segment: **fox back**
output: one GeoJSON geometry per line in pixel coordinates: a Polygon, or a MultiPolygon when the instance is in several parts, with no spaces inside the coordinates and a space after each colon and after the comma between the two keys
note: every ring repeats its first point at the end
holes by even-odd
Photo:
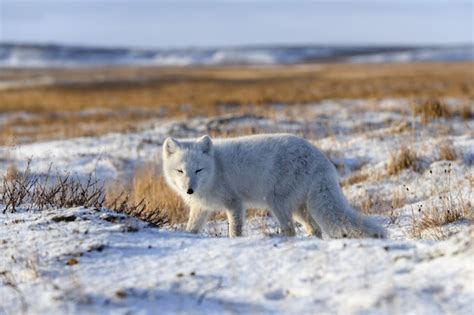
{"type": "Polygon", "coordinates": [[[288,199],[292,197],[291,190],[299,195],[312,180],[311,176],[318,166],[333,169],[332,164],[314,147],[305,140],[299,137],[283,134],[275,135],[260,135],[226,139],[211,139],[205,136],[197,140],[177,140],[169,137],[164,143],[163,156],[164,175],[169,185],[186,201],[212,199],[210,195],[217,197],[223,193],[228,197],[226,193],[234,194],[246,205],[259,207],[266,206],[266,198],[271,192],[282,194],[287,194],[288,199]]]}

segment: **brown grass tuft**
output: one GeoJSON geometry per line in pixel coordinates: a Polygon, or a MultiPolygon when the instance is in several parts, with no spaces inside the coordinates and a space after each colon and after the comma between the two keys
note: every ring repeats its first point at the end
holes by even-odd
{"type": "Polygon", "coordinates": [[[341,181],[341,186],[345,186],[352,185],[366,181],[369,177],[369,175],[365,172],[359,171],[358,171],[351,173],[351,174],[341,181]]]}
{"type": "Polygon", "coordinates": [[[466,103],[462,105],[460,109],[460,116],[465,120],[469,120],[474,118],[474,111],[471,105],[472,104],[466,103]]]}
{"type": "Polygon", "coordinates": [[[408,122],[404,121],[400,121],[402,122],[397,122],[392,124],[390,131],[391,134],[399,134],[413,130],[412,129],[412,127],[408,122]]]}
{"type": "Polygon", "coordinates": [[[435,99],[424,100],[420,101],[414,105],[414,114],[421,117],[421,123],[426,124],[433,120],[441,118],[447,118],[451,116],[450,112],[446,105],[440,100],[435,98],[435,99]]]}
{"type": "Polygon", "coordinates": [[[457,152],[451,143],[447,141],[445,141],[441,143],[439,149],[439,156],[440,160],[454,161],[455,160],[458,158],[458,154],[457,152]]]}
{"type": "Polygon", "coordinates": [[[113,208],[121,208],[117,205],[124,203],[141,204],[141,211],[137,216],[144,220],[149,222],[154,220],[160,218],[171,224],[182,223],[186,221],[188,213],[185,206],[180,197],[175,194],[167,185],[156,164],[149,163],[137,169],[131,182],[127,183],[127,181],[119,180],[107,186],[105,206],[113,208]]]}
{"type": "Polygon", "coordinates": [[[179,196],[167,186],[164,177],[160,173],[155,164],[148,164],[137,170],[133,179],[131,194],[133,202],[138,202],[144,199],[146,208],[150,211],[154,209],[159,209],[160,213],[166,217],[169,223],[173,224],[185,222],[188,216],[188,212],[185,205],[179,196]]]}
{"type": "Polygon", "coordinates": [[[359,209],[360,212],[370,215],[375,214],[382,214],[386,215],[388,210],[390,209],[391,203],[390,201],[383,198],[379,195],[379,192],[371,191],[367,190],[365,195],[361,196],[358,196],[357,199],[350,202],[355,205],[354,206],[359,209]]]}
{"type": "Polygon", "coordinates": [[[378,203],[374,195],[372,195],[368,194],[365,198],[363,198],[360,204],[359,208],[362,213],[367,214],[373,214],[378,203]]]}
{"type": "Polygon", "coordinates": [[[5,177],[5,179],[7,182],[11,182],[18,178],[19,174],[17,167],[13,164],[11,164],[7,169],[5,177]]]}
{"type": "Polygon", "coordinates": [[[415,171],[419,171],[420,169],[418,161],[416,152],[410,149],[406,146],[402,146],[399,150],[391,153],[388,163],[386,168],[388,175],[395,175],[406,169],[411,169],[415,171]]]}
{"type": "Polygon", "coordinates": [[[417,238],[423,238],[423,232],[429,229],[434,230],[433,236],[438,239],[442,239],[445,238],[445,234],[441,228],[444,225],[464,219],[472,219],[472,211],[465,205],[461,205],[457,207],[433,207],[427,210],[421,207],[417,209],[422,214],[417,218],[413,215],[412,217],[411,236],[417,238]]]}
{"type": "Polygon", "coordinates": [[[394,189],[392,192],[392,196],[391,207],[392,209],[396,209],[400,208],[404,206],[406,202],[406,196],[403,191],[404,190],[398,189],[394,189]]]}

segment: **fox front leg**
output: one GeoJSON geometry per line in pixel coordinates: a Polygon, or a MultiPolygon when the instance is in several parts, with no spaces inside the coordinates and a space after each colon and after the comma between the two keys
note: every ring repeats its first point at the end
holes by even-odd
{"type": "Polygon", "coordinates": [[[244,219],[245,214],[243,210],[239,207],[237,207],[232,209],[228,209],[226,212],[228,219],[228,233],[229,237],[237,237],[242,236],[242,234],[244,219]]]}
{"type": "Polygon", "coordinates": [[[196,234],[200,232],[207,221],[208,215],[210,214],[206,211],[198,208],[191,208],[189,218],[186,229],[187,232],[194,233],[196,234]]]}

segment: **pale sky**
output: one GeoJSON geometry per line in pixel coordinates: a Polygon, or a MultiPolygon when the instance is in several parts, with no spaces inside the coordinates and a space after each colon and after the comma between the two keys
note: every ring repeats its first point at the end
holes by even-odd
{"type": "Polygon", "coordinates": [[[0,0],[0,41],[74,44],[100,46],[167,47],[187,47],[191,46],[210,47],[230,45],[277,44],[452,44],[473,43],[473,2],[452,0],[412,1],[364,1],[360,0],[344,1],[226,1],[143,1],[105,0],[97,1],[62,0],[48,1],[0,0]]]}

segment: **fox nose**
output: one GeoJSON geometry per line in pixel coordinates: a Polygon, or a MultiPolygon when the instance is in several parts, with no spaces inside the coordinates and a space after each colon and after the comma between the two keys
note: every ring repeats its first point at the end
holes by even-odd
{"type": "Polygon", "coordinates": [[[194,192],[193,189],[189,188],[187,191],[187,194],[192,195],[190,194],[194,194],[192,193],[194,192]]]}

